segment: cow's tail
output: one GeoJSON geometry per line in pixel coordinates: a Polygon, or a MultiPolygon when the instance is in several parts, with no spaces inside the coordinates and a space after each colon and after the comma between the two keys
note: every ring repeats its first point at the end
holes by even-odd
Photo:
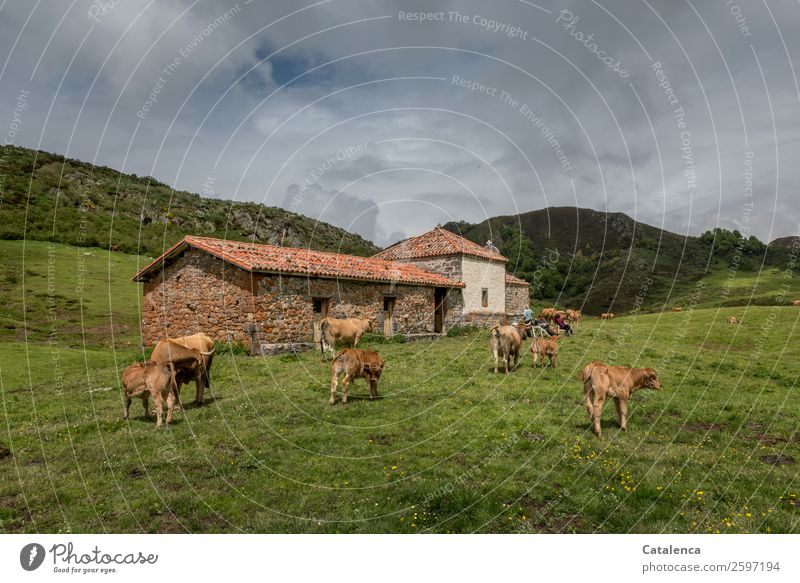
{"type": "Polygon", "coordinates": [[[327,332],[328,324],[327,318],[323,318],[320,322],[320,346],[321,354],[324,361],[325,355],[325,340],[327,332]]]}

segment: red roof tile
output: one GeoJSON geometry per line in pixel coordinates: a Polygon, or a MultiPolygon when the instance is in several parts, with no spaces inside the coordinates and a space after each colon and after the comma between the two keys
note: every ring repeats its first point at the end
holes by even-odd
{"type": "Polygon", "coordinates": [[[438,226],[432,230],[421,235],[407,239],[396,244],[375,255],[375,258],[391,260],[398,260],[460,254],[497,261],[506,262],[506,258],[498,253],[477,244],[438,226]]]}
{"type": "Polygon", "coordinates": [[[529,282],[526,281],[510,273],[506,272],[505,277],[505,281],[506,285],[519,285],[530,286],[529,282]]]}
{"type": "Polygon", "coordinates": [[[464,287],[464,284],[412,265],[379,259],[316,251],[306,249],[257,244],[204,237],[187,236],[136,274],[133,281],[144,281],[151,272],[160,268],[162,263],[181,254],[189,247],[200,249],[248,271],[346,279],[407,284],[417,284],[441,287],[464,287]]]}

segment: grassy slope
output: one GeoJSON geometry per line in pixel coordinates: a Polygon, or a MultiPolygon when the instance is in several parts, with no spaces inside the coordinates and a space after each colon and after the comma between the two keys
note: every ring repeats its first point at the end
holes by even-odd
{"type": "MultiPolygon", "coordinates": [[[[520,369],[509,376],[490,374],[487,333],[411,344],[373,344],[388,360],[379,402],[353,398],[347,406],[327,406],[328,368],[314,352],[295,357],[253,359],[222,354],[216,359],[210,405],[178,413],[172,431],[159,433],[134,402],[131,422],[122,421],[118,370],[138,356],[136,326],[121,334],[112,352],[99,332],[83,349],[72,332],[62,332],[50,346],[36,330],[25,343],[6,335],[0,345],[0,440],[14,452],[0,460],[0,531],[295,532],[594,532],[800,532],[796,496],[800,487],[797,464],[774,466],[760,460],[765,455],[784,455],[800,461],[796,397],[799,308],[755,307],[644,315],[605,322],[586,320],[576,337],[564,341],[558,370],[534,370],[526,353],[520,369]],[[613,405],[606,408],[603,440],[589,435],[576,370],[592,357],[609,361],[612,354],[617,362],[659,366],[665,390],[637,393],[631,403],[630,433],[619,433],[613,420],[613,405]],[[730,328],[723,319],[731,310],[744,319],[744,325],[730,328]],[[762,329],[773,313],[780,327],[762,329]]],[[[113,253],[113,277],[108,278],[107,254],[96,250],[91,259],[92,297],[83,307],[87,324],[100,325],[110,307],[126,323],[134,319],[136,286],[125,282],[137,260],[113,253]]],[[[72,274],[79,249],[57,248],[58,279],[66,317],[74,313],[72,274]]],[[[47,246],[28,242],[26,268],[41,273],[47,246]]],[[[17,317],[19,279],[4,310],[5,324],[17,317]]],[[[7,242],[1,245],[5,274],[16,250],[7,242]]],[[[37,274],[25,278],[25,289],[41,290],[37,274]]],[[[363,380],[351,387],[352,398],[367,395],[363,380]]],[[[38,307],[27,320],[41,323],[38,307]]]]}

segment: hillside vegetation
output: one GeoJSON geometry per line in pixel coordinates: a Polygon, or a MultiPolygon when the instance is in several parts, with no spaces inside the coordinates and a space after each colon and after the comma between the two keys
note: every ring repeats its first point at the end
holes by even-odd
{"type": "Polygon", "coordinates": [[[552,304],[580,307],[590,315],[610,310],[621,314],[635,310],[658,311],[680,302],[691,293],[697,281],[733,269],[744,278],[756,277],[763,266],[786,266],[788,251],[785,245],[769,248],[755,237],[744,238],[739,232],[716,229],[698,237],[678,235],[637,221],[622,213],[608,213],[572,207],[552,207],[518,215],[495,217],[478,224],[462,222],[448,223],[445,227],[481,245],[490,238],[509,259],[509,270],[531,282],[533,298],[552,304]]]}
{"type": "Polygon", "coordinates": [[[50,241],[157,256],[185,235],[190,234],[325,250],[358,255],[371,255],[379,250],[373,243],[342,229],[281,209],[258,204],[206,198],[199,195],[175,190],[153,178],[133,175],[44,152],[13,146],[3,146],[0,150],[0,238],[50,241]]]}

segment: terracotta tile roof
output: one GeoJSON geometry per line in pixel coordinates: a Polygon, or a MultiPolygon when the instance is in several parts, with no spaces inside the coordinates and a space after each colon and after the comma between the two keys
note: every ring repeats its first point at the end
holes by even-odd
{"type": "Polygon", "coordinates": [[[162,263],[179,255],[190,247],[197,248],[248,271],[381,282],[391,282],[442,287],[465,287],[462,283],[408,264],[380,259],[316,251],[306,249],[257,244],[204,237],[187,236],[132,277],[134,281],[145,281],[150,273],[159,269],[162,263]]]}
{"type": "Polygon", "coordinates": [[[526,281],[510,273],[506,272],[505,277],[505,281],[506,285],[519,285],[530,286],[529,282],[526,281]]]}
{"type": "Polygon", "coordinates": [[[391,260],[397,260],[462,254],[506,263],[506,258],[498,253],[477,244],[437,226],[436,228],[421,235],[407,239],[396,244],[375,255],[376,258],[391,260]]]}

